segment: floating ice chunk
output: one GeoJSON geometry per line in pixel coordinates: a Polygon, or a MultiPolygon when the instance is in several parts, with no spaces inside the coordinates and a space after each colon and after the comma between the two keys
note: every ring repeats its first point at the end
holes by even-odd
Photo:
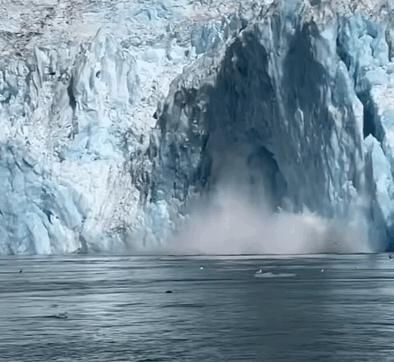
{"type": "Polygon", "coordinates": [[[276,273],[270,272],[262,273],[256,272],[255,275],[255,277],[260,278],[289,278],[294,277],[297,275],[294,273],[276,273]]]}

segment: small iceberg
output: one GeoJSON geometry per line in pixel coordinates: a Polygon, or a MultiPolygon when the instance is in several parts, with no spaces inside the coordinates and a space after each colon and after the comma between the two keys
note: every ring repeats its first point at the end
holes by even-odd
{"type": "Polygon", "coordinates": [[[66,312],[63,312],[53,315],[46,316],[46,318],[57,319],[68,319],[68,313],[66,312]]]}
{"type": "Polygon", "coordinates": [[[260,270],[256,272],[254,276],[258,278],[285,278],[294,277],[297,275],[294,273],[279,273],[267,272],[263,273],[261,269],[260,270]]]}

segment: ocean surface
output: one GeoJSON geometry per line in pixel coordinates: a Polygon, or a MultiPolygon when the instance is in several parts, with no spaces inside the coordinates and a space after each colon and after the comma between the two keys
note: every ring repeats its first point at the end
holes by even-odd
{"type": "Polygon", "coordinates": [[[14,257],[0,258],[0,360],[13,362],[58,361],[247,361],[394,361],[394,262],[387,254],[375,255],[268,257],[257,256],[227,257],[91,257],[87,256],[63,257],[14,257]]]}

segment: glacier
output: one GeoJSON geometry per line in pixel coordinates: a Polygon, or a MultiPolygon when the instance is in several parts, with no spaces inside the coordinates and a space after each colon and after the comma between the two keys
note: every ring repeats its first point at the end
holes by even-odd
{"type": "MultiPolygon", "coordinates": [[[[291,226],[302,222],[299,215],[327,220],[325,234],[332,234],[341,243],[340,225],[351,226],[354,239],[366,238],[349,251],[381,251],[394,247],[394,5],[388,0],[267,0],[263,1],[177,0],[104,0],[87,2],[78,0],[2,0],[0,32],[0,120],[2,127],[0,138],[0,254],[49,254],[97,252],[142,253],[163,248],[191,218],[196,205],[208,203],[228,184],[248,195],[257,211],[262,203],[266,213],[292,219],[291,226]]],[[[297,251],[290,248],[268,249],[267,252],[297,251]]],[[[261,223],[255,212],[251,217],[254,226],[261,223]]],[[[236,202],[229,207],[243,209],[236,202]]],[[[319,238],[319,230],[311,239],[319,238]]]]}

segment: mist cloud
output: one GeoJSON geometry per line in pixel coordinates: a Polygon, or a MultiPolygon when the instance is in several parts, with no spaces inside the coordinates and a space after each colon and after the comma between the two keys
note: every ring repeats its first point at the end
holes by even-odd
{"type": "Polygon", "coordinates": [[[177,236],[167,244],[172,253],[187,254],[296,254],[323,253],[348,253],[371,252],[366,235],[358,220],[333,220],[325,219],[308,211],[298,214],[283,212],[272,213],[263,207],[252,204],[245,195],[233,186],[220,187],[218,192],[206,203],[194,208],[188,219],[183,225],[177,236]]]}

